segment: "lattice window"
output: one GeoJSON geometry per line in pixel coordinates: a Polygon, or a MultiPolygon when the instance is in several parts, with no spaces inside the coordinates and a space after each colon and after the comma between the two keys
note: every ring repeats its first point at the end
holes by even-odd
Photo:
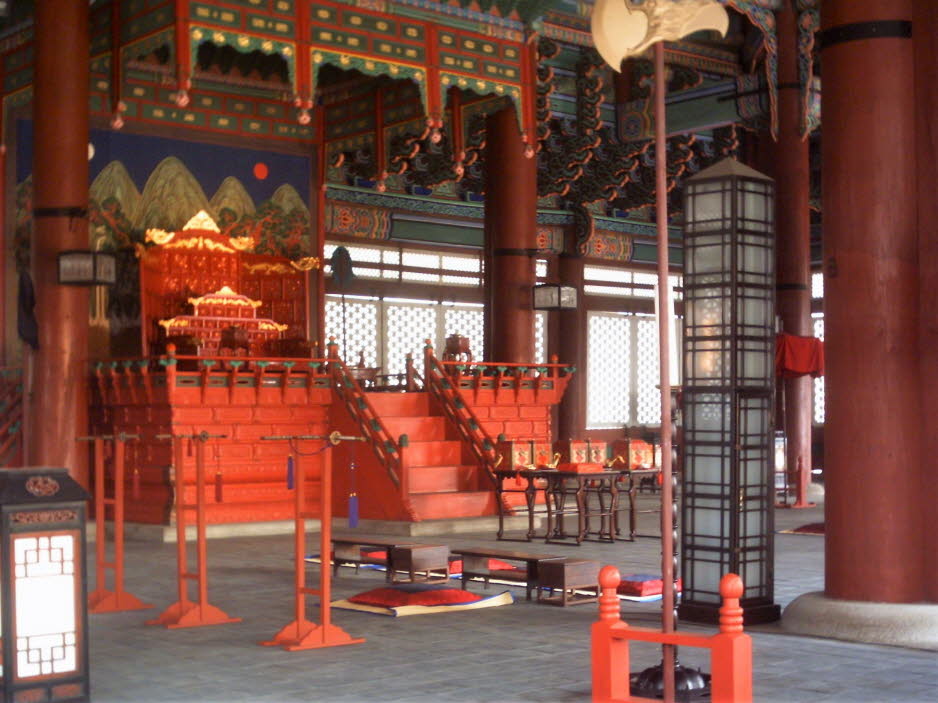
{"type": "Polygon", "coordinates": [[[481,260],[476,256],[443,255],[441,258],[441,268],[445,270],[481,273],[481,260]]]}
{"type": "Polygon", "coordinates": [[[630,420],[629,412],[631,345],[631,321],[629,316],[605,313],[590,313],[588,321],[587,429],[597,429],[607,427],[618,427],[628,424],[630,420]]]}
{"type": "MultiPolygon", "coordinates": [[[[454,334],[458,334],[469,339],[470,347],[474,359],[478,360],[482,358],[484,346],[484,312],[481,305],[472,307],[464,306],[444,306],[444,338],[454,334]]],[[[437,354],[442,356],[443,346],[438,346],[437,354]]]]}
{"type": "Polygon", "coordinates": [[[344,304],[340,296],[329,295],[325,305],[325,328],[327,337],[334,336],[339,345],[338,352],[340,357],[346,364],[353,365],[357,364],[362,353],[366,367],[381,366],[378,334],[379,326],[379,303],[375,301],[364,301],[346,296],[344,304]]]}
{"type": "Polygon", "coordinates": [[[403,373],[405,369],[405,357],[408,352],[412,354],[416,363],[420,366],[426,339],[437,340],[437,320],[438,306],[430,304],[409,304],[388,304],[386,308],[386,318],[385,331],[386,349],[385,372],[390,374],[403,373]]]}
{"type": "Polygon", "coordinates": [[[547,362],[547,354],[546,350],[547,346],[547,311],[535,311],[534,329],[534,341],[535,345],[534,362],[542,364],[547,362]]]}
{"type": "MultiPolygon", "coordinates": [[[[355,266],[354,264],[364,262],[378,264],[382,259],[382,249],[375,247],[345,246],[353,263],[353,275],[366,278],[375,278],[380,277],[381,273],[380,269],[355,266]]],[[[323,268],[324,273],[331,275],[331,257],[338,245],[326,244],[324,247],[324,254],[325,262],[323,268]]]]}
{"type": "MultiPolygon", "coordinates": [[[[382,278],[388,280],[398,280],[435,285],[456,285],[471,288],[479,288],[482,282],[481,274],[483,266],[481,253],[460,254],[456,253],[441,254],[430,251],[406,249],[390,245],[372,246],[342,245],[346,247],[353,263],[353,271],[356,276],[364,278],[382,278]],[[416,268],[425,270],[405,270],[409,268],[416,268]]],[[[324,249],[325,263],[322,271],[331,276],[331,258],[339,244],[326,242],[324,249]]]]}
{"type": "Polygon", "coordinates": [[[78,660],[75,594],[75,573],[76,567],[75,536],[66,534],[18,537],[13,540],[13,557],[15,600],[18,617],[15,624],[15,632],[9,635],[16,642],[17,674],[20,678],[51,675],[76,671],[78,660]]]}
{"type": "Polygon", "coordinates": [[[683,299],[683,276],[671,275],[669,278],[670,285],[674,291],[674,299],[677,300],[683,299]]]}
{"type": "Polygon", "coordinates": [[[824,285],[823,272],[815,272],[811,274],[811,295],[812,299],[822,299],[824,296],[824,285]]]}
{"type": "MultiPolygon", "coordinates": [[[[822,376],[814,379],[813,384],[813,419],[815,424],[824,424],[825,420],[825,378],[822,376]]],[[[817,313],[812,315],[814,336],[823,341],[824,339],[824,317],[822,313],[817,313]]]]}
{"type": "Polygon", "coordinates": [[[636,272],[633,277],[633,282],[637,284],[644,284],[650,286],[649,288],[633,288],[632,295],[639,297],[643,297],[648,298],[655,297],[656,293],[654,286],[658,283],[657,273],[636,272]]]}
{"type": "MultiPolygon", "coordinates": [[[[656,318],[643,316],[636,319],[636,348],[634,357],[637,371],[636,388],[636,423],[660,425],[661,411],[660,390],[658,386],[660,378],[658,327],[656,318]]],[[[677,379],[671,381],[676,383],[677,379]]]]}

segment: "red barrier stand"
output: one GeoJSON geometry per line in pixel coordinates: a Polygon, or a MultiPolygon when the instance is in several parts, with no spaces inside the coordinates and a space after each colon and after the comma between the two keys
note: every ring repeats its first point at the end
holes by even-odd
{"type": "Polygon", "coordinates": [[[151,604],[144,603],[135,596],[124,590],[124,498],[125,442],[129,439],[136,439],[136,435],[117,434],[78,438],[81,441],[93,441],[94,452],[96,535],[96,589],[88,595],[88,609],[90,613],[114,612],[153,608],[151,604]],[[105,490],[104,440],[114,440],[113,498],[107,498],[105,490]],[[106,519],[107,506],[113,507],[114,558],[111,562],[107,561],[107,550],[106,519]],[[113,591],[106,588],[106,569],[113,569],[113,591]]]}
{"type": "Polygon", "coordinates": [[[195,435],[156,435],[159,439],[170,438],[174,439],[174,482],[177,532],[177,563],[178,601],[170,606],[159,616],[145,624],[163,625],[169,628],[183,628],[241,622],[241,618],[232,618],[218,608],[208,603],[206,527],[205,514],[205,442],[211,438],[220,438],[224,435],[210,435],[204,431],[195,435]],[[184,491],[185,487],[183,467],[183,439],[189,439],[195,443],[196,473],[196,569],[194,573],[189,571],[186,548],[186,520],[185,509],[193,506],[185,504],[184,491]],[[196,580],[198,592],[198,603],[188,599],[187,580],[196,580]]]}
{"type": "MultiPolygon", "coordinates": [[[[742,580],[735,574],[725,574],[719,583],[722,603],[719,613],[719,633],[709,636],[632,627],[621,619],[617,588],[620,582],[619,570],[612,566],[605,566],[600,572],[599,620],[591,626],[592,703],[655,703],[656,699],[632,695],[630,689],[629,644],[633,641],[638,641],[709,649],[711,666],[711,703],[752,703],[752,639],[743,632],[743,611],[738,602],[744,591],[742,580]]],[[[673,701],[675,697],[665,694],[664,701],[673,701]]]]}
{"type": "Polygon", "coordinates": [[[329,556],[332,550],[331,539],[332,505],[331,491],[332,475],[332,464],[330,448],[342,441],[360,441],[364,438],[343,436],[336,432],[328,436],[307,435],[303,436],[277,436],[261,437],[262,440],[290,440],[292,444],[296,440],[324,440],[322,473],[320,483],[320,554],[321,558],[319,588],[308,588],[305,581],[306,529],[306,519],[316,517],[305,510],[305,468],[298,451],[294,450],[295,526],[295,619],[274,635],[273,639],[259,643],[265,646],[280,646],[289,651],[293,651],[363,643],[366,639],[353,637],[331,622],[331,569],[329,565],[329,556]],[[320,621],[318,625],[306,619],[306,595],[319,595],[320,621]]]}

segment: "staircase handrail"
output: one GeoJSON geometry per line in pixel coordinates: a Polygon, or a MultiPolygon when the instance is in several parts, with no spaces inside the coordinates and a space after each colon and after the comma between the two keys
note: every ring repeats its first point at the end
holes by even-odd
{"type": "Polygon", "coordinates": [[[22,369],[18,367],[0,367],[0,465],[5,466],[22,464],[22,437],[23,403],[22,369]]]}
{"type": "Polygon", "coordinates": [[[379,460],[386,469],[391,480],[400,490],[405,500],[409,494],[407,483],[407,475],[403,465],[403,457],[402,448],[405,442],[395,440],[388,430],[362,390],[360,385],[342,361],[330,354],[329,365],[334,381],[333,387],[343,402],[350,415],[357,424],[379,460]]]}
{"type": "Polygon", "coordinates": [[[498,479],[495,474],[496,463],[494,442],[465,400],[459,390],[452,382],[444,364],[434,356],[431,340],[426,340],[425,349],[424,386],[438,402],[449,422],[456,428],[464,442],[468,445],[483,471],[494,487],[498,485],[498,479]]]}

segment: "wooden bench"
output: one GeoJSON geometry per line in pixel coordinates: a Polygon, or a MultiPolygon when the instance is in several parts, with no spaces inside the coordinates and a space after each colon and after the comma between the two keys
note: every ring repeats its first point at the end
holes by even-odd
{"type": "Polygon", "coordinates": [[[333,538],[332,542],[333,550],[333,572],[335,576],[342,564],[354,565],[357,573],[362,564],[384,565],[387,569],[387,580],[391,580],[392,569],[391,558],[391,553],[394,547],[408,545],[412,543],[400,539],[356,537],[352,538],[333,538]],[[386,557],[371,557],[364,551],[369,548],[385,551],[386,557]]]}
{"type": "Polygon", "coordinates": [[[495,549],[483,547],[453,548],[453,554],[462,558],[463,564],[461,579],[462,587],[465,591],[468,580],[473,577],[483,578],[486,588],[490,579],[495,578],[511,582],[524,583],[526,588],[526,599],[531,600],[531,590],[537,588],[539,575],[538,566],[541,561],[562,559],[557,556],[510,550],[495,549]],[[496,559],[507,562],[519,562],[524,564],[524,569],[489,569],[489,559],[496,559]]]}

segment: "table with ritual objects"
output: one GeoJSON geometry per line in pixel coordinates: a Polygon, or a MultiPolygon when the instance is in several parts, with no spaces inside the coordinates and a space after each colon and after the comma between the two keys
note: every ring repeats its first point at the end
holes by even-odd
{"type": "Polygon", "coordinates": [[[530,541],[539,537],[548,542],[573,542],[578,545],[585,540],[612,542],[622,539],[634,541],[636,533],[636,494],[641,481],[655,478],[661,471],[656,467],[628,466],[628,460],[619,455],[610,461],[606,457],[606,444],[602,442],[576,442],[558,443],[552,447],[549,443],[508,441],[498,443],[497,453],[500,458],[494,472],[496,479],[496,503],[499,509],[498,540],[507,539],[504,534],[504,520],[507,511],[504,493],[523,493],[528,519],[528,528],[523,539],[530,541]],[[620,495],[623,491],[628,498],[628,533],[624,536],[620,518],[620,495]],[[537,534],[536,518],[539,514],[546,518],[546,530],[537,534]]]}

